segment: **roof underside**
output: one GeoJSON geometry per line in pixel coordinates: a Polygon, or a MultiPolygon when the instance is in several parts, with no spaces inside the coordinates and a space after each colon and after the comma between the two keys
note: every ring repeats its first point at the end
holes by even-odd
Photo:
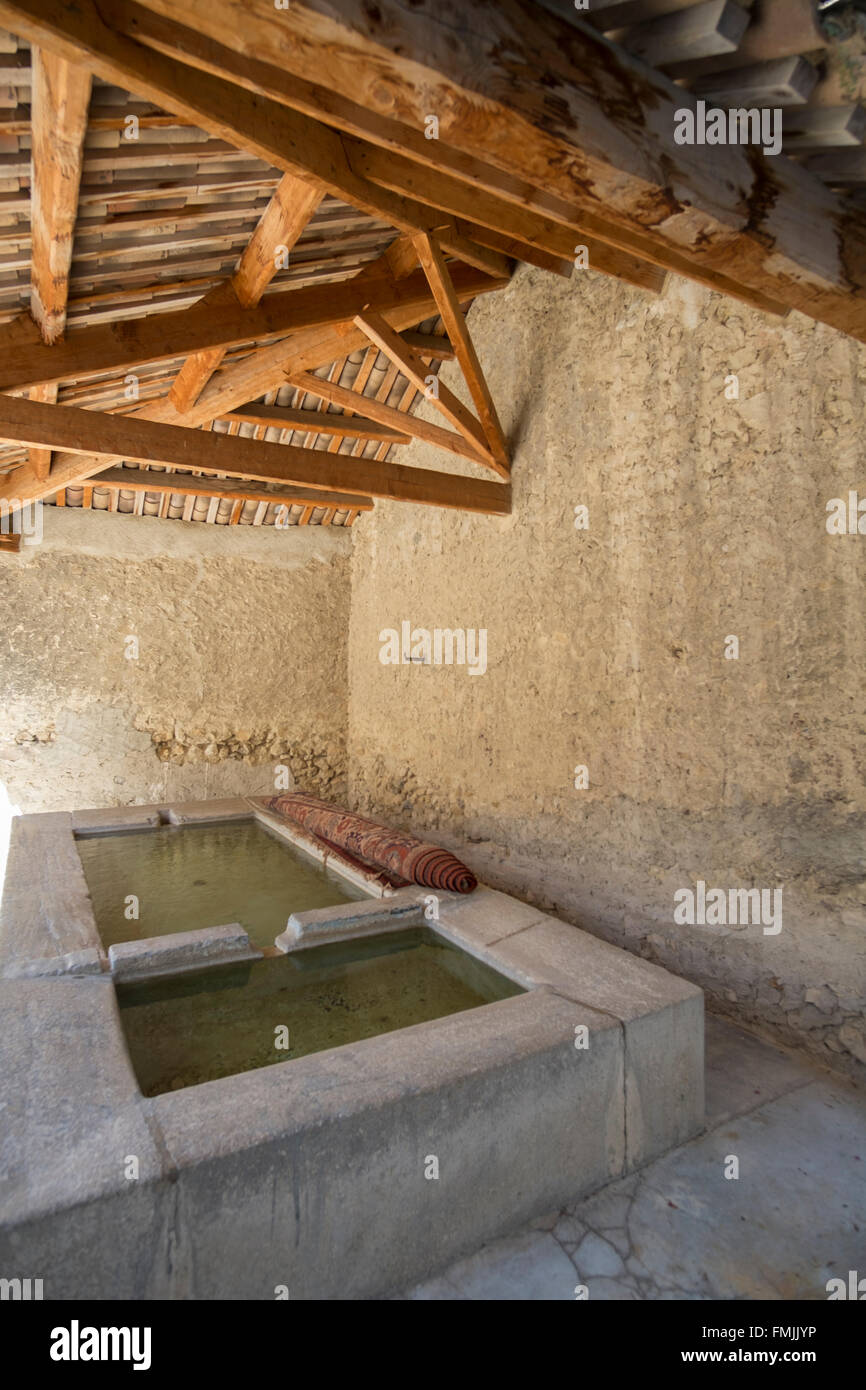
{"type": "Polygon", "coordinates": [[[507,445],[462,316],[475,295],[505,287],[516,259],[569,276],[577,245],[588,249],[590,267],[657,294],[670,270],[778,315],[794,307],[866,340],[866,262],[861,213],[866,175],[866,110],[844,84],[851,53],[833,55],[810,0],[595,0],[586,18],[567,0],[439,0],[381,0],[375,15],[359,0],[298,0],[278,19],[237,0],[100,0],[0,0],[0,310],[0,432],[0,500],[21,499],[225,525],[350,525],[381,496],[497,513],[509,508],[507,445]],[[698,100],[784,110],[784,154],[775,160],[751,150],[689,151],[673,141],[674,108],[698,100]],[[419,436],[463,458],[447,475],[391,466],[402,445],[419,436]],[[433,381],[441,361],[455,356],[477,414],[433,381]],[[423,392],[446,418],[449,432],[412,416],[423,392]],[[114,423],[94,433],[81,409],[114,423]],[[165,473],[186,477],[176,493],[165,488],[165,473]],[[443,121],[428,140],[431,104],[443,121]],[[459,54],[449,36],[455,23],[462,29],[459,54]]]}

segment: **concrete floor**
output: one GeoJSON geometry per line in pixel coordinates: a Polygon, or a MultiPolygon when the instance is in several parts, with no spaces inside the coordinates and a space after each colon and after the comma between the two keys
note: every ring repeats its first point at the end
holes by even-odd
{"type": "Polygon", "coordinates": [[[826,1281],[855,1269],[866,1276],[866,1091],[718,1019],[707,1017],[707,1129],[703,1135],[626,1178],[510,1236],[491,1243],[400,1297],[413,1300],[573,1300],[580,1284],[591,1300],[826,1299],[826,1281]],[[739,1177],[725,1177],[732,1156],[739,1160],[739,1177]]]}

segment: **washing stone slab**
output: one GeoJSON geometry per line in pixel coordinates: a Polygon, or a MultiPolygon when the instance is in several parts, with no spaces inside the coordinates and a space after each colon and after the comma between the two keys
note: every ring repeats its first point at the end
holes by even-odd
{"type": "Polygon", "coordinates": [[[532,925],[552,920],[540,910],[480,883],[471,894],[446,894],[427,889],[425,893],[434,893],[438,901],[438,922],[446,933],[451,926],[459,927],[462,922],[466,924],[465,935],[480,946],[491,945],[532,925]]]}
{"type": "Polygon", "coordinates": [[[101,951],[96,948],[87,948],[54,957],[45,957],[13,962],[6,966],[3,977],[9,979],[20,979],[45,977],[94,975],[102,973],[105,965],[105,959],[101,951]]]}
{"type": "Polygon", "coordinates": [[[98,978],[0,981],[0,1010],[3,1018],[2,1059],[0,1070],[0,1267],[5,1277],[43,1278],[45,1299],[166,1297],[165,1263],[172,1205],[163,1152],[141,1101],[119,1027],[114,989],[108,976],[98,978]]]}
{"type": "Polygon", "coordinates": [[[177,1166],[178,1202],[195,1242],[196,1298],[273,1298],[277,1285],[287,1285],[291,1300],[369,1298],[398,1288],[407,1268],[432,1268],[473,1249],[491,1232],[508,1230],[522,1214],[557,1206],[571,1184],[588,1191],[623,1171],[622,1031],[610,1017],[580,1012],[592,1024],[592,1047],[581,1053],[572,1047],[576,1006],[547,989],[333,1050],[155,1098],[152,1111],[177,1166]],[[424,1177],[433,1158],[438,1161],[438,1178],[424,1177]]]}
{"type": "Polygon", "coordinates": [[[73,834],[73,818],[68,812],[20,815],[12,818],[8,858],[0,908],[0,976],[18,973],[28,962],[52,960],[90,950],[104,953],[92,911],[90,898],[73,834]]]}
{"type": "Polygon", "coordinates": [[[155,828],[163,822],[166,812],[165,808],[157,805],[144,805],[101,808],[72,812],[72,829],[76,835],[83,836],[118,832],[143,830],[155,828]]]}
{"type": "Polygon", "coordinates": [[[181,825],[204,824],[253,818],[254,811],[245,797],[216,799],[209,801],[196,801],[173,804],[167,807],[167,815],[171,824],[181,825]]]}
{"type": "Polygon", "coordinates": [[[238,922],[151,938],[144,938],[112,945],[108,951],[110,970],[115,979],[124,981],[205,968],[211,966],[261,959],[263,953],[251,947],[248,933],[238,922]]]}
{"type": "Polygon", "coordinates": [[[307,910],[290,916],[285,931],[275,938],[275,946],[284,953],[349,938],[375,935],[390,931],[402,930],[409,926],[424,924],[425,901],[428,889],[411,887],[397,890],[385,900],[371,900],[307,910]]]}

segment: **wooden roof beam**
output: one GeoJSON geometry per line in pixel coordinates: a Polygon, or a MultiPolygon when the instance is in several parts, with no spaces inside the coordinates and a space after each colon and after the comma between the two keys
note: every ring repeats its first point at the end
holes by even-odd
{"type": "MultiPolygon", "coordinates": [[[[197,431],[135,418],[40,403],[0,394],[0,439],[113,460],[120,457],[139,463],[156,463],[208,471],[257,482],[275,482],[322,491],[392,499],[496,515],[510,512],[510,489],[507,485],[433,471],[250,440],[236,436],[197,431]]],[[[20,486],[16,469],[0,486],[0,499],[32,500],[20,486]]]]}
{"type": "Polygon", "coordinates": [[[483,466],[489,466],[489,455],[475,441],[414,416],[410,416],[372,397],[362,396],[356,392],[303,371],[288,371],[285,378],[304,392],[317,396],[345,409],[364,412],[370,418],[389,427],[469,459],[483,466]]]}
{"type": "Polygon", "coordinates": [[[427,276],[448,336],[452,344],[483,427],[491,451],[502,475],[507,476],[510,469],[509,454],[496,408],[473,343],[443,255],[435,241],[425,234],[419,234],[415,243],[421,265],[427,276]]]}
{"type": "MultiPolygon", "coordinates": [[[[278,250],[290,252],[321,203],[325,190],[320,184],[285,174],[281,180],[250,239],[230,280],[230,290],[237,302],[247,309],[258,303],[277,270],[278,250]]],[[[217,347],[192,355],[180,370],[169,393],[174,404],[181,412],[192,405],[222,360],[226,348],[217,347]]],[[[202,304],[208,304],[214,300],[214,293],[203,298],[202,304]]]]}
{"type": "Polygon", "coordinates": [[[505,478],[509,475],[508,458],[495,457],[483,427],[467,408],[438,377],[431,378],[426,364],[403,340],[380,315],[368,310],[355,317],[355,323],[380,350],[384,352],[399,370],[452,425],[460,432],[486,464],[505,478]]]}
{"type": "MultiPolygon", "coordinates": [[[[410,443],[410,435],[403,431],[389,427],[361,415],[338,414],[333,412],[297,409],[252,402],[239,407],[222,417],[227,420],[286,430],[305,430],[328,436],[403,444],[410,443]]],[[[355,392],[360,402],[362,396],[355,392]]]]}
{"type": "MultiPolygon", "coordinates": [[[[866,231],[854,210],[794,161],[734,145],[715,148],[710,161],[705,147],[675,144],[676,111],[694,99],[577,19],[567,22],[528,0],[425,0],[408,7],[400,0],[339,0],[292,0],[292,25],[275,25],[264,12],[252,11],[239,37],[230,0],[186,0],[184,20],[206,42],[233,43],[243,57],[281,68],[286,88],[299,79],[331,90],[333,100],[368,109],[371,124],[399,113],[400,122],[422,134],[434,95],[440,139],[428,141],[431,163],[450,150],[498,168],[511,184],[522,182],[532,196],[571,206],[588,234],[684,274],[762,307],[769,303],[795,309],[866,341],[866,231]]],[[[169,0],[148,0],[152,9],[169,13],[169,0]]]]}
{"type": "MultiPolygon", "coordinates": [[[[35,46],[32,52],[31,153],[31,281],[30,312],[46,345],[54,344],[65,330],[69,289],[69,280],[92,81],[89,70],[35,46]]],[[[37,477],[48,478],[51,462],[50,450],[32,449],[28,459],[37,477]]],[[[48,383],[35,388],[30,398],[50,403],[57,399],[57,383],[48,383]]]]}
{"type": "MultiPolygon", "coordinates": [[[[137,43],[105,22],[104,14],[120,25],[129,21],[130,5],[77,0],[73,7],[62,0],[0,0],[0,21],[29,42],[43,46],[70,61],[84,63],[105,80],[125,88],[185,118],[191,124],[299,178],[316,180],[330,193],[405,232],[441,229],[443,245],[461,259],[470,254],[465,237],[447,224],[442,230],[442,216],[429,207],[381,188],[353,172],[338,132],[277,102],[256,97],[233,84],[137,43]]],[[[496,253],[479,246],[471,248],[472,261],[492,274],[502,273],[503,259],[496,253]]]]}
{"type": "Polygon", "coordinates": [[[91,85],[90,70],[38,47],[33,50],[31,217],[32,223],[31,312],[46,343],[53,344],[64,332],[70,270],[91,85]]]}
{"type": "MultiPolygon", "coordinates": [[[[369,302],[379,308],[417,301],[435,314],[436,306],[421,270],[397,284],[384,273],[380,262],[374,262],[375,270],[369,267],[350,280],[267,295],[255,306],[245,310],[226,286],[221,286],[219,295],[180,311],[143,317],[118,327],[112,324],[71,331],[51,348],[22,333],[19,325],[13,322],[0,330],[0,391],[68,379],[80,380],[90,375],[188,355],[207,348],[225,348],[284,336],[314,327],[324,327],[349,321],[369,302]]],[[[492,280],[464,266],[454,272],[462,277],[461,284],[502,288],[508,279],[492,280]]],[[[413,322],[424,319],[423,310],[413,322]]]]}

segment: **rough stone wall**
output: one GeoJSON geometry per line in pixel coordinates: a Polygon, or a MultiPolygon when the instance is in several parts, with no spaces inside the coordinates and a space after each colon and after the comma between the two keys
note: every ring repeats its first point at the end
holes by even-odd
{"type": "Polygon", "coordinates": [[[297,787],[336,799],[346,795],[347,637],[351,540],[348,533],[216,527],[44,508],[44,542],[0,559],[0,785],[22,812],[45,811],[272,792],[277,764],[288,768],[297,787]],[[125,656],[133,636],[138,639],[138,658],[125,656]]]}
{"type": "MultiPolygon", "coordinates": [[[[780,321],[676,279],[658,299],[586,271],[564,281],[524,267],[507,292],[476,302],[469,322],[513,448],[514,510],[503,520],[383,503],[355,529],[350,650],[349,766],[351,802],[459,849],[489,881],[704,985],[715,1005],[845,1066],[866,1062],[866,843],[863,583],[866,578],[866,535],[828,535],[825,504],[866,483],[862,462],[866,348],[796,314],[780,321]],[[406,620],[416,628],[487,629],[488,670],[478,677],[457,666],[381,665],[379,633],[406,620]],[[700,880],[709,887],[782,889],[782,928],[676,924],[674,894],[700,880]],[[575,529],[576,506],[588,507],[589,529],[575,529]],[[589,787],[574,788],[577,766],[588,768],[589,787]],[[739,640],[739,659],[725,657],[731,635],[739,640]]],[[[426,467],[460,467],[418,442],[400,456],[426,467]]],[[[446,363],[442,378],[468,401],[455,365],[446,363]]]]}

